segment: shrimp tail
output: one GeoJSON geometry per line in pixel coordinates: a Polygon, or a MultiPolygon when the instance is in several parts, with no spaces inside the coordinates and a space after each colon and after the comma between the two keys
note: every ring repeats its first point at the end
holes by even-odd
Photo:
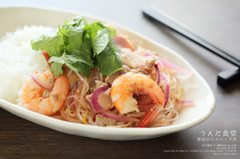
{"type": "Polygon", "coordinates": [[[159,112],[163,109],[163,106],[158,105],[160,104],[156,104],[154,105],[147,111],[138,124],[137,127],[145,127],[151,123],[155,118],[159,112]]]}
{"type": "Polygon", "coordinates": [[[154,88],[148,92],[153,101],[157,104],[159,104],[164,105],[165,103],[164,96],[163,92],[159,89],[154,89],[154,88]],[[160,94],[160,98],[159,96],[160,94]]]}

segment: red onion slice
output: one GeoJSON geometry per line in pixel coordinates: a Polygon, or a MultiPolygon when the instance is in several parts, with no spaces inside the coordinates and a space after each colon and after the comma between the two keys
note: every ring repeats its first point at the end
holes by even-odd
{"type": "Polygon", "coordinates": [[[164,92],[165,102],[164,107],[167,105],[169,97],[170,90],[169,89],[169,84],[166,77],[164,75],[160,74],[160,78],[162,78],[162,79],[165,83],[165,88],[164,92]]]}
{"type": "Polygon", "coordinates": [[[167,104],[169,99],[169,84],[167,82],[166,87],[165,100],[164,108],[167,104]]]}
{"type": "Polygon", "coordinates": [[[156,77],[155,81],[158,85],[160,81],[160,74],[158,65],[154,65],[156,72],[156,77]]]}
{"type": "Polygon", "coordinates": [[[47,88],[43,86],[39,83],[37,82],[35,78],[31,75],[31,77],[37,85],[39,85],[41,88],[51,91],[53,90],[51,88],[47,88]]]}
{"type": "MultiPolygon", "coordinates": [[[[193,73],[189,71],[184,69],[169,62],[163,59],[158,57],[158,59],[163,65],[165,67],[169,69],[175,70],[176,71],[185,73],[190,74],[191,74],[193,73]]],[[[154,56],[152,54],[148,53],[147,53],[143,56],[154,56]]]]}
{"type": "Polygon", "coordinates": [[[195,106],[195,102],[193,101],[180,101],[180,104],[185,107],[186,105],[186,107],[189,106],[190,107],[191,106],[195,106]]]}
{"type": "Polygon", "coordinates": [[[190,74],[191,74],[193,73],[189,71],[184,69],[169,62],[163,59],[159,58],[158,58],[162,63],[164,66],[165,67],[176,71],[185,73],[190,74]]]}
{"type": "Polygon", "coordinates": [[[140,120],[135,118],[123,117],[119,116],[116,114],[108,110],[104,110],[104,111],[98,113],[101,114],[102,114],[106,117],[108,117],[118,121],[129,122],[139,122],[140,120]]]}
{"type": "Polygon", "coordinates": [[[152,54],[148,53],[147,53],[143,56],[154,56],[152,54]]]}
{"type": "Polygon", "coordinates": [[[94,91],[92,95],[91,100],[90,102],[94,112],[98,113],[99,112],[103,111],[107,109],[106,106],[108,104],[112,104],[113,103],[108,103],[111,102],[112,102],[112,101],[111,97],[104,95],[104,92],[108,90],[108,87],[100,87],[94,91]],[[106,105],[106,103],[103,102],[108,102],[106,105]]]}

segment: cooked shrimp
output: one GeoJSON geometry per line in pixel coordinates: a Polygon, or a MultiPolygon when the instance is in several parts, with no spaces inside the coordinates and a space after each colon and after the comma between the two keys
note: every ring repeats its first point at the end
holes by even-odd
{"type": "Polygon", "coordinates": [[[130,51],[134,51],[135,50],[133,45],[131,41],[121,36],[117,36],[113,37],[115,40],[116,45],[118,45],[124,48],[128,48],[132,50],[130,51]]]}
{"type": "Polygon", "coordinates": [[[137,93],[138,91],[142,91],[148,93],[149,95],[155,103],[154,106],[149,109],[145,114],[140,121],[138,125],[138,127],[144,127],[148,125],[156,116],[163,107],[163,106],[165,102],[163,93],[159,86],[151,79],[145,75],[133,73],[134,72],[129,72],[115,79],[112,85],[111,92],[111,97],[117,110],[122,114],[126,114],[126,113],[134,111],[139,112],[137,102],[133,97],[133,93],[137,93]]]}
{"type": "Polygon", "coordinates": [[[142,74],[137,74],[132,72],[128,72],[114,80],[111,90],[111,94],[112,102],[113,100],[115,106],[121,114],[125,114],[129,112],[135,111],[139,112],[137,102],[133,97],[133,93],[137,93],[138,91],[142,91],[148,93],[152,99],[156,104],[159,104],[164,105],[164,95],[161,89],[160,88],[153,80],[146,76],[142,74]]]}
{"type": "Polygon", "coordinates": [[[32,76],[28,78],[23,88],[23,91],[21,95],[22,104],[25,108],[41,114],[47,115],[51,115],[55,113],[61,108],[64,103],[69,91],[69,82],[68,78],[64,75],[62,75],[56,78],[55,83],[54,80],[54,75],[50,72],[49,68],[42,73],[41,72],[37,72],[32,76]]]}

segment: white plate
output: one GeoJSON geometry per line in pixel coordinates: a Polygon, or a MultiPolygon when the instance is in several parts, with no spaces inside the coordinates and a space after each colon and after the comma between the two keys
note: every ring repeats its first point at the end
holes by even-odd
{"type": "Polygon", "coordinates": [[[88,18],[89,22],[100,21],[104,23],[112,23],[124,34],[128,35],[132,39],[140,39],[143,43],[143,47],[160,52],[168,56],[170,60],[169,61],[176,64],[181,67],[193,72],[194,76],[187,84],[195,84],[199,86],[199,89],[190,91],[191,92],[186,93],[186,100],[194,100],[197,106],[181,109],[180,116],[171,126],[155,128],[110,128],[78,124],[54,119],[25,109],[0,99],[0,106],[4,109],[18,116],[38,124],[64,133],[100,139],[113,140],[133,140],[146,139],[158,137],[183,130],[201,123],[211,115],[215,106],[215,98],[209,86],[206,82],[192,66],[188,62],[175,52],[168,48],[138,33],[134,31],[109,21],[99,18],[81,13],[36,7],[14,6],[16,7],[0,7],[0,23],[1,21],[0,37],[4,35],[7,32],[15,31],[17,26],[32,25],[39,25],[50,26],[55,28],[66,20],[71,20],[73,17],[81,14],[88,18]]]}

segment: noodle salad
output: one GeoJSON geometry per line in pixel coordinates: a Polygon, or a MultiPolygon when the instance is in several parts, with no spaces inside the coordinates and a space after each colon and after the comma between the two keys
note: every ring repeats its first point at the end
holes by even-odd
{"type": "Polygon", "coordinates": [[[176,72],[191,74],[191,72],[181,68],[159,57],[155,53],[140,46],[136,47],[133,44],[126,36],[121,34],[113,25],[96,22],[88,24],[86,19],[82,16],[74,17],[72,22],[67,22],[62,26],[58,26],[58,30],[47,33],[31,41],[32,50],[41,50],[45,58],[48,62],[48,65],[44,71],[37,71],[27,79],[22,89],[21,98],[21,102],[23,107],[38,113],[62,120],[76,123],[100,126],[123,127],[159,127],[171,125],[172,122],[178,118],[180,109],[187,106],[191,106],[195,105],[193,101],[185,101],[184,96],[184,88],[180,85],[176,76],[176,72]]]}

